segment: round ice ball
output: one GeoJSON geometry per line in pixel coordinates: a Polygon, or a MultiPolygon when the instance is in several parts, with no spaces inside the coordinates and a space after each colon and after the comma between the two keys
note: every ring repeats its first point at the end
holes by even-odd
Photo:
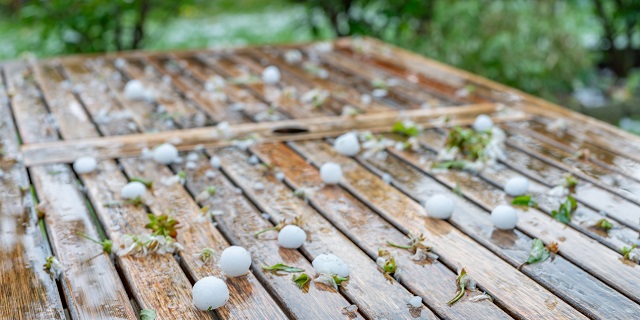
{"type": "Polygon", "coordinates": [[[95,158],[91,157],[80,157],[74,161],[73,166],[74,171],[79,174],[83,174],[92,172],[96,169],[97,165],[97,162],[95,158]]]}
{"type": "Polygon", "coordinates": [[[146,191],[146,187],[143,183],[136,181],[132,182],[130,182],[123,187],[121,191],[121,197],[125,199],[134,199],[138,197],[142,197],[145,193],[146,191]]]}
{"type": "Polygon", "coordinates": [[[514,229],[518,221],[518,218],[516,210],[509,206],[505,205],[498,205],[491,213],[491,220],[495,227],[499,229],[506,230],[514,229]]]}
{"type": "Polygon", "coordinates": [[[193,304],[200,310],[205,311],[218,308],[224,305],[229,299],[229,291],[225,282],[217,277],[211,276],[198,280],[193,287],[192,292],[193,304]]]}
{"type": "Polygon", "coordinates": [[[486,115],[482,114],[477,116],[473,124],[473,126],[474,130],[482,132],[482,131],[486,131],[490,130],[493,126],[493,122],[491,118],[486,115]]]}
{"type": "Polygon", "coordinates": [[[348,156],[355,156],[360,150],[360,146],[357,135],[352,132],[341,135],[337,138],[334,143],[334,147],[337,152],[343,155],[348,156]]]}
{"type": "Polygon", "coordinates": [[[279,231],[278,236],[278,245],[284,248],[297,249],[303,245],[306,239],[307,235],[305,231],[301,228],[297,226],[293,225],[287,225],[279,231]]]}
{"type": "Polygon", "coordinates": [[[147,97],[146,90],[143,84],[138,80],[131,80],[126,83],[124,90],[124,95],[126,99],[133,100],[145,100],[147,97]]]}
{"type": "Polygon", "coordinates": [[[349,266],[342,260],[338,257],[332,254],[320,254],[313,260],[312,265],[318,274],[324,273],[325,274],[335,274],[341,277],[349,277],[349,266]]]}
{"type": "Polygon", "coordinates": [[[527,193],[529,186],[529,182],[527,178],[521,177],[516,177],[509,179],[505,185],[504,190],[509,196],[519,196],[523,195],[527,193]]]}
{"type": "Polygon", "coordinates": [[[320,169],[320,176],[324,183],[329,184],[335,184],[339,183],[343,175],[342,171],[341,166],[337,164],[332,162],[328,162],[323,164],[320,169]]]}
{"type": "Polygon", "coordinates": [[[428,216],[439,219],[447,219],[451,217],[453,211],[455,206],[455,202],[449,197],[441,194],[436,194],[428,199],[425,205],[426,210],[428,216]]]}
{"type": "Polygon", "coordinates": [[[215,168],[220,168],[221,166],[221,161],[219,157],[215,156],[210,158],[210,165],[215,168]]]}
{"type": "Polygon", "coordinates": [[[262,75],[262,79],[264,83],[269,84],[275,84],[279,82],[281,77],[280,70],[275,66],[268,66],[263,70],[262,75]]]}
{"type": "Polygon", "coordinates": [[[224,250],[222,253],[218,263],[220,267],[225,274],[230,277],[238,277],[244,275],[249,272],[249,269],[251,265],[251,255],[245,248],[237,246],[231,246],[224,250]]]}
{"type": "Polygon", "coordinates": [[[178,157],[178,151],[174,145],[168,143],[164,143],[156,147],[153,151],[153,158],[156,162],[167,165],[173,163],[178,157]]]}

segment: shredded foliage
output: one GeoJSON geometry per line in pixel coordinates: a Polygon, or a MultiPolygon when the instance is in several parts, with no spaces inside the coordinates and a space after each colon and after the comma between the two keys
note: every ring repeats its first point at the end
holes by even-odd
{"type": "Polygon", "coordinates": [[[450,307],[462,298],[468,285],[471,280],[469,276],[467,275],[466,270],[462,268],[457,278],[456,279],[456,288],[457,286],[456,296],[447,303],[450,307]]]}
{"type": "Polygon", "coordinates": [[[303,273],[299,275],[293,275],[292,279],[296,285],[298,285],[299,288],[302,288],[309,283],[311,279],[310,278],[306,273],[303,273]]]}
{"type": "Polygon", "coordinates": [[[624,259],[629,260],[631,260],[630,257],[631,252],[639,245],[635,244],[634,244],[630,247],[626,247],[626,246],[620,249],[620,250],[623,255],[624,259]]]}
{"type": "Polygon", "coordinates": [[[412,122],[406,121],[396,121],[392,128],[392,132],[395,133],[399,134],[406,137],[414,137],[419,135],[421,131],[420,127],[419,127],[412,122]]]}
{"type": "Polygon", "coordinates": [[[514,205],[528,207],[532,207],[536,208],[537,207],[537,203],[536,202],[532,197],[532,195],[523,195],[515,197],[512,201],[513,206],[514,205]]]}
{"type": "Polygon", "coordinates": [[[464,128],[457,126],[450,131],[444,146],[448,149],[456,147],[466,160],[473,161],[484,159],[484,151],[491,140],[492,135],[491,131],[482,132],[478,132],[472,129],[464,128]]]}
{"type": "Polygon", "coordinates": [[[262,265],[262,269],[270,271],[280,271],[293,273],[302,272],[305,270],[303,269],[286,265],[282,263],[278,263],[271,266],[262,265]]]}
{"type": "Polygon", "coordinates": [[[106,239],[102,241],[99,241],[90,237],[83,233],[78,232],[77,235],[89,240],[102,246],[104,252],[109,253],[113,252],[112,251],[113,241],[111,240],[106,239]]]}
{"type": "Polygon", "coordinates": [[[144,227],[153,230],[152,235],[156,236],[158,235],[162,235],[174,238],[174,240],[177,236],[177,231],[180,227],[179,222],[172,217],[167,214],[160,215],[148,214],[150,222],[144,227]]]}
{"type": "Polygon", "coordinates": [[[130,180],[130,182],[139,182],[143,184],[148,189],[154,188],[153,187],[153,181],[139,177],[132,177],[130,180]]]}
{"type": "Polygon", "coordinates": [[[604,218],[602,218],[595,223],[593,227],[603,230],[608,232],[608,231],[614,227],[614,225],[608,220],[604,218]]]}
{"type": "Polygon", "coordinates": [[[389,251],[381,248],[379,248],[378,252],[378,256],[382,263],[378,263],[378,265],[384,272],[385,273],[391,275],[395,273],[397,269],[397,265],[396,264],[395,259],[389,251]]]}
{"type": "Polygon", "coordinates": [[[562,202],[557,210],[552,210],[552,217],[558,221],[563,222],[561,223],[568,224],[571,220],[571,215],[576,211],[577,207],[577,203],[575,199],[570,195],[568,195],[564,202],[562,202]]]}
{"type": "Polygon", "coordinates": [[[519,270],[525,265],[541,262],[546,260],[551,257],[552,262],[555,256],[558,251],[558,243],[554,242],[547,246],[545,246],[541,239],[535,238],[532,243],[532,248],[529,256],[526,262],[525,262],[518,267],[519,270]]]}
{"type": "Polygon", "coordinates": [[[142,309],[140,313],[140,320],[155,320],[157,316],[157,314],[155,310],[151,309],[142,309]]]}

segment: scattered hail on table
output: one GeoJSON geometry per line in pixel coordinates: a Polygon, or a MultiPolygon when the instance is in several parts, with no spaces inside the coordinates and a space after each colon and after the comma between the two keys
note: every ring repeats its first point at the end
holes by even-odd
{"type": "Polygon", "coordinates": [[[433,167],[440,169],[452,169],[467,170],[473,172],[478,172],[488,165],[495,165],[497,161],[506,159],[504,148],[505,133],[497,127],[492,124],[491,118],[485,115],[479,115],[471,128],[454,127],[450,130],[445,143],[445,148],[440,150],[437,157],[438,162],[433,167]]]}

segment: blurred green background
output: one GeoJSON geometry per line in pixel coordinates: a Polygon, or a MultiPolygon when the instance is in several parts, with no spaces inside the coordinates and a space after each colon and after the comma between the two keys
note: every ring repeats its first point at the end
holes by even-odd
{"type": "Polygon", "coordinates": [[[640,134],[640,0],[319,0],[197,0],[175,1],[143,0],[52,0],[46,1],[24,0],[0,0],[0,60],[16,59],[27,53],[42,57],[82,52],[96,52],[137,49],[158,50],[233,46],[248,44],[298,42],[352,35],[369,35],[520,89],[620,126],[624,129],[640,134]]]}

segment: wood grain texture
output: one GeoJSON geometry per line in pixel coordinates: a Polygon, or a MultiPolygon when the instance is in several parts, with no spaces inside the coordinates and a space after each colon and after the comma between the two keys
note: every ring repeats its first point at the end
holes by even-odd
{"type": "Polygon", "coordinates": [[[169,185],[164,181],[174,175],[166,166],[157,164],[151,161],[142,161],[135,159],[122,159],[121,163],[128,176],[142,177],[154,182],[154,192],[148,194],[148,206],[153,214],[158,215],[167,214],[175,217],[184,227],[179,230],[177,241],[185,247],[179,254],[181,262],[189,276],[196,281],[207,276],[216,276],[225,280],[229,288],[230,298],[226,305],[215,310],[220,317],[226,319],[247,318],[285,319],[287,318],[265,289],[250,272],[247,276],[235,278],[226,277],[216,264],[203,264],[197,256],[205,248],[212,248],[216,252],[220,253],[230,245],[217,229],[211,223],[199,223],[201,215],[199,207],[186,191],[180,183],[169,185]]]}
{"type": "Polygon", "coordinates": [[[205,83],[210,82],[215,86],[216,79],[221,79],[226,83],[222,87],[217,86],[216,90],[224,94],[232,105],[241,106],[243,113],[256,122],[284,120],[283,119],[292,118],[275,105],[268,105],[266,101],[261,100],[250,92],[249,89],[234,84],[232,76],[219,69],[214,70],[200,59],[188,58],[180,58],[173,56],[177,63],[185,72],[190,74],[201,82],[205,83]]]}
{"type": "MultiPolygon", "coordinates": [[[[228,135],[222,135],[216,127],[208,127],[166,131],[144,134],[125,135],[114,137],[89,138],[72,142],[61,141],[44,143],[32,143],[21,148],[27,166],[49,163],[70,162],[81,156],[88,155],[103,159],[140,155],[142,148],[150,148],[170,140],[181,151],[195,150],[201,147],[226,146],[235,144],[238,140],[253,139],[257,142],[267,142],[312,139],[336,136],[357,129],[378,132],[388,131],[400,116],[410,118],[425,128],[441,127],[443,115],[451,119],[447,125],[469,125],[478,113],[491,113],[496,107],[492,105],[478,105],[465,108],[442,108],[426,110],[394,111],[379,113],[337,117],[328,117],[300,120],[289,120],[274,122],[254,123],[230,125],[228,135]],[[302,131],[289,133],[289,129],[302,129],[302,131]]],[[[497,115],[492,117],[494,122],[523,120],[529,116],[516,112],[497,115]]]]}
{"type": "Polygon", "coordinates": [[[412,292],[420,295],[429,307],[441,318],[454,319],[466,319],[472,314],[478,319],[491,319],[510,318],[506,313],[488,300],[475,303],[461,303],[452,308],[447,305],[455,288],[456,273],[436,260],[415,261],[410,257],[414,254],[406,250],[394,248],[387,245],[387,241],[402,244],[409,243],[409,238],[396,229],[361,202],[341,188],[323,184],[317,169],[294,151],[281,143],[257,145],[251,149],[266,162],[275,167],[285,175],[287,183],[294,189],[303,188],[314,190],[308,198],[309,202],[330,221],[373,259],[377,258],[378,248],[383,248],[392,252],[400,271],[396,272],[395,278],[412,292]]]}
{"type": "MultiPolygon", "coordinates": [[[[95,239],[99,237],[98,231],[92,221],[83,196],[76,186],[76,180],[68,166],[59,164],[30,168],[30,174],[45,212],[44,218],[53,252],[64,267],[60,282],[63,288],[70,313],[74,318],[85,319],[105,318],[124,319],[136,319],[135,314],[123,285],[108,255],[92,247],[76,246],[79,231],[95,239]]],[[[13,108],[18,120],[32,117],[50,120],[48,112],[39,97],[31,71],[25,68],[13,74],[25,76],[16,83],[16,78],[11,79],[12,86],[22,86],[29,88],[20,93],[31,97],[30,101],[37,102],[31,105],[24,104],[25,99],[12,99],[13,108]]],[[[56,131],[50,131],[33,122],[19,123],[24,132],[29,133],[22,136],[25,143],[56,139],[56,131]]],[[[57,117],[59,121],[67,119],[63,117],[57,117]]]]}
{"type": "MultiPolygon", "coordinates": [[[[394,184],[420,201],[426,201],[431,194],[444,193],[457,200],[454,216],[450,219],[456,226],[514,266],[518,266],[526,260],[531,247],[531,237],[537,237],[548,243],[555,241],[560,244],[560,255],[552,262],[546,262],[523,267],[523,271],[555,294],[567,301],[580,310],[593,317],[618,317],[622,319],[628,316],[639,306],[582,269],[583,261],[567,260],[563,258],[571,251],[585,254],[585,247],[577,247],[573,242],[581,240],[595,246],[589,239],[581,239],[575,230],[562,228],[558,231],[546,225],[555,222],[545,217],[536,219],[535,216],[542,214],[532,209],[519,213],[521,224],[539,225],[544,232],[531,232],[530,227],[512,231],[500,231],[494,229],[487,212],[476,207],[475,202],[486,210],[491,210],[499,204],[509,203],[510,199],[504,196],[503,192],[477,178],[459,172],[438,173],[431,170],[432,158],[424,153],[401,152],[390,149],[390,152],[404,159],[407,163],[391,155],[385,162],[372,158],[363,161],[383,173],[391,174],[394,178],[394,184]],[[475,203],[460,200],[451,189],[460,188],[461,194],[475,203]],[[595,301],[607,295],[607,304],[602,303],[596,311],[593,307],[595,301]],[[558,232],[573,233],[559,236],[558,232]],[[415,168],[428,172],[429,176],[415,168]],[[618,307],[625,304],[625,308],[618,307]]],[[[615,263],[612,267],[634,269],[620,262],[618,257],[614,256],[615,263]]],[[[611,253],[606,248],[599,247],[600,254],[607,255],[611,253]]]]}
{"type": "MultiPolygon", "coordinates": [[[[361,90],[358,83],[343,81],[340,80],[347,80],[345,77],[332,74],[332,71],[328,71],[328,77],[324,79],[308,71],[309,66],[305,63],[312,63],[309,60],[296,63],[292,65],[283,60],[281,52],[272,52],[275,48],[271,49],[267,48],[262,50],[248,50],[246,52],[256,59],[263,61],[276,66],[283,72],[287,72],[300,81],[308,81],[315,88],[326,90],[330,92],[335,98],[355,108],[361,112],[371,112],[384,111],[390,109],[391,107],[375,99],[370,103],[366,103],[362,101],[362,92],[369,92],[373,90],[369,84],[367,90],[361,90]],[[303,69],[307,66],[307,70],[303,69]]],[[[400,105],[396,101],[394,105],[400,105]]]]}
{"type": "MultiPolygon", "coordinates": [[[[358,306],[359,310],[368,318],[411,319],[415,317],[407,305],[408,301],[413,295],[394,280],[386,278],[378,271],[375,263],[362,251],[315,210],[310,207],[301,199],[293,195],[293,191],[279,181],[272,175],[265,175],[262,166],[249,164],[247,155],[240,150],[228,148],[217,153],[222,161],[224,170],[230,177],[260,209],[268,214],[273,223],[277,223],[283,219],[292,219],[297,216],[301,217],[308,238],[301,250],[310,261],[321,254],[334,254],[342,259],[349,265],[350,271],[349,281],[339,287],[341,292],[358,306]],[[255,188],[256,183],[264,184],[264,189],[255,188]]],[[[436,318],[429,309],[420,307],[418,315],[427,318],[436,318]]],[[[330,286],[326,290],[334,290],[330,286]]]]}
{"type": "MultiPolygon", "coordinates": [[[[209,206],[210,209],[220,213],[213,216],[218,228],[232,244],[242,246],[251,252],[253,263],[252,267],[253,273],[277,299],[283,305],[283,309],[292,317],[298,319],[314,318],[321,319],[329,319],[362,317],[357,314],[350,314],[343,309],[352,304],[342,296],[320,286],[311,285],[303,290],[297,287],[291,278],[291,274],[262,270],[262,265],[270,266],[279,263],[304,269],[308,273],[314,269],[308,260],[298,250],[281,248],[274,239],[275,232],[268,233],[259,238],[254,236],[255,232],[274,227],[272,223],[265,219],[252,203],[243,196],[242,192],[227,179],[221,171],[210,166],[208,158],[200,153],[197,162],[197,168],[188,172],[186,186],[192,194],[198,196],[212,186],[216,188],[215,194],[206,197],[200,201],[200,206],[209,206]],[[211,178],[211,173],[207,174],[208,171],[215,173],[211,178]]],[[[175,165],[176,170],[181,166],[175,165]]]]}
{"type": "Polygon", "coordinates": [[[29,191],[22,192],[20,188],[28,188],[29,184],[27,172],[22,164],[15,159],[19,148],[17,132],[12,120],[7,90],[2,79],[2,70],[0,70],[0,191],[0,248],[0,300],[0,319],[64,319],[63,307],[55,281],[42,268],[46,258],[51,255],[49,247],[40,230],[33,200],[29,191]]]}
{"type": "Polygon", "coordinates": [[[341,164],[344,176],[341,185],[358,198],[369,205],[403,232],[422,233],[433,243],[435,251],[441,253],[441,260],[450,265],[459,265],[465,268],[483,290],[490,292],[497,302],[517,317],[526,317],[534,314],[541,318],[585,318],[582,314],[504,261],[445,221],[428,218],[423,207],[357,164],[354,160],[338,155],[327,143],[315,141],[306,141],[293,143],[293,147],[316,165],[329,161],[341,164]],[[548,302],[553,302],[553,307],[548,306],[548,302]]]}
{"type": "Polygon", "coordinates": [[[207,113],[214,122],[220,122],[225,121],[231,123],[241,123],[250,121],[242,112],[233,108],[227,107],[228,101],[227,96],[219,93],[217,88],[207,90],[207,87],[201,82],[188,75],[182,73],[179,65],[174,60],[167,60],[145,59],[144,62],[152,66],[164,75],[162,77],[169,77],[176,89],[180,91],[181,95],[191,100],[207,113]]]}
{"type": "MultiPolygon", "coordinates": [[[[630,246],[636,242],[638,237],[638,233],[636,229],[630,228],[620,223],[613,217],[604,215],[601,210],[596,211],[587,205],[583,205],[582,197],[577,197],[580,204],[573,216],[570,225],[585,234],[617,251],[624,246],[630,246]],[[613,228],[607,232],[594,227],[597,221],[606,217],[608,221],[614,224],[613,228]]],[[[499,166],[495,168],[487,167],[478,175],[493,185],[502,189],[509,179],[524,175],[506,166],[499,166]]],[[[540,209],[549,214],[553,210],[557,209],[558,205],[557,200],[548,195],[550,188],[535,181],[530,181],[529,188],[529,193],[533,195],[540,209]]],[[[420,139],[424,142],[423,146],[434,152],[444,147],[444,142],[446,138],[436,130],[428,130],[421,135],[420,139]]],[[[421,161],[426,161],[427,157],[423,157],[421,161]]],[[[511,199],[504,198],[506,201],[511,199]]]]}

